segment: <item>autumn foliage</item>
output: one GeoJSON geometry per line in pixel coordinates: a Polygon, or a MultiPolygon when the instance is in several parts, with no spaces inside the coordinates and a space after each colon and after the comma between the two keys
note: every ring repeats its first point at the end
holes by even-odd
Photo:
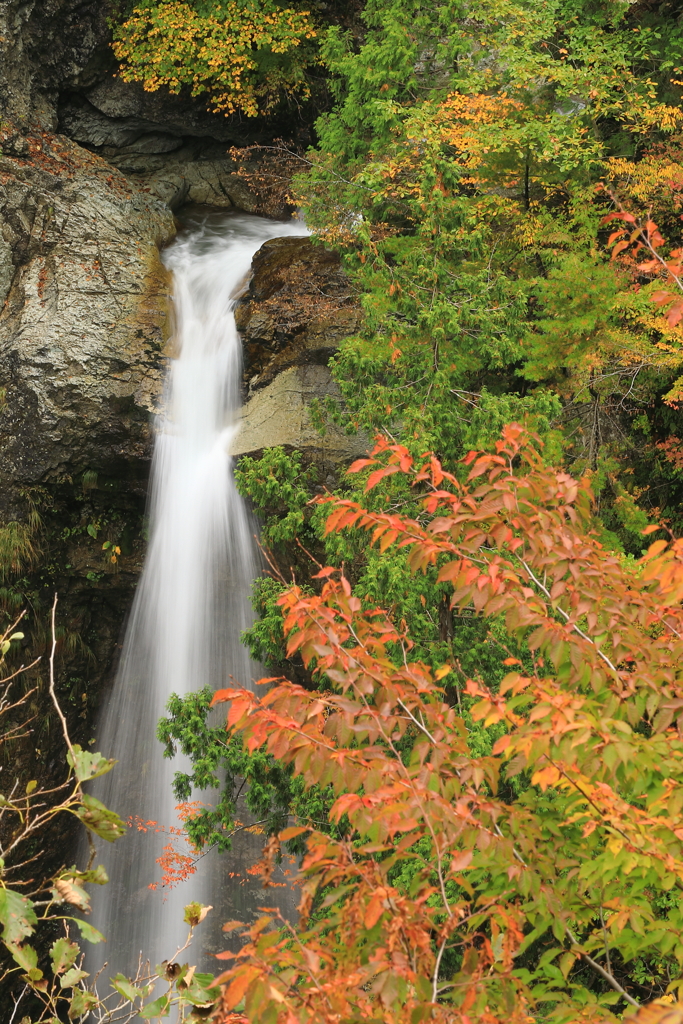
{"type": "Polygon", "coordinates": [[[147,91],[155,92],[162,86],[177,94],[186,86],[194,97],[205,93],[212,109],[230,114],[239,111],[250,117],[268,111],[280,101],[283,95],[307,95],[308,88],[302,71],[307,57],[295,56],[302,43],[315,37],[315,31],[308,12],[282,7],[270,0],[229,0],[208,5],[199,10],[184,0],[146,0],[135,7],[129,18],[115,28],[113,47],[115,55],[122,63],[121,77],[126,81],[141,81],[147,91]]]}
{"type": "MultiPolygon", "coordinates": [[[[281,597],[289,653],[298,652],[324,686],[311,693],[283,679],[261,699],[247,690],[219,690],[214,702],[230,701],[227,728],[240,731],[249,750],[264,747],[312,785],[331,786],[335,796],[329,819],[340,831],[308,831],[301,873],[300,918],[295,925],[268,911],[245,933],[246,943],[223,977],[225,1010],[244,1004],[253,1022],[434,1021],[462,1022],[603,1021],[650,998],[635,969],[644,958],[659,958],[674,997],[682,983],[683,927],[680,904],[683,881],[683,541],[657,540],[637,563],[605,550],[591,530],[591,494],[587,483],[545,466],[525,430],[512,424],[492,454],[469,454],[465,484],[429,456],[415,462],[404,447],[381,441],[370,459],[354,463],[353,472],[368,472],[367,490],[398,473],[408,476],[424,507],[417,519],[366,510],[356,503],[332,498],[327,530],[366,530],[375,546],[403,548],[416,574],[433,566],[452,588],[451,605],[458,614],[502,618],[511,641],[525,647],[524,663],[500,650],[508,671],[495,693],[483,678],[468,681],[467,713],[457,706],[448,684],[450,664],[435,672],[411,657],[411,639],[378,608],[364,607],[342,573],[326,567],[320,595],[293,587],[281,597]],[[491,754],[477,756],[469,747],[465,713],[497,735],[491,754]]],[[[280,835],[284,842],[303,830],[293,826],[280,835]]]]}

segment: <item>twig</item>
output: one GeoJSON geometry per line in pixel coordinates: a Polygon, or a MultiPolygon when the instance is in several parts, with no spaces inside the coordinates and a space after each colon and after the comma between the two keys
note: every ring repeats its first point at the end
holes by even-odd
{"type": "Polygon", "coordinates": [[[445,950],[447,942],[447,938],[444,939],[440,946],[436,959],[432,979],[432,1002],[436,1004],[439,992],[438,981],[440,966],[443,954],[445,950]]]}
{"type": "Polygon", "coordinates": [[[415,717],[401,700],[397,697],[397,703],[406,713],[412,721],[435,746],[437,741],[434,738],[424,725],[415,717]]]}
{"type": "Polygon", "coordinates": [[[72,763],[75,768],[75,756],[73,746],[69,736],[66,719],[57,700],[55,689],[55,683],[54,662],[57,643],[56,634],[56,610],[59,596],[55,593],[51,616],[51,625],[52,643],[49,661],[49,676],[50,682],[49,687],[52,700],[61,722],[64,738],[72,759],[72,763]]]}
{"type": "Polygon", "coordinates": [[[26,993],[28,989],[28,985],[25,985],[22,991],[14,1003],[14,1008],[11,1016],[9,1020],[8,1024],[13,1024],[20,1003],[26,993]]]}
{"type": "MultiPolygon", "coordinates": [[[[618,671],[607,655],[605,655],[592,638],[585,633],[576,623],[571,622],[569,614],[560,606],[556,606],[555,609],[571,626],[574,631],[594,647],[597,653],[619,680],[619,675],[618,671]]],[[[550,593],[544,585],[534,574],[531,569],[525,561],[521,560],[526,571],[533,583],[539,588],[549,601],[553,602],[550,593]]]]}
{"type": "MultiPolygon", "coordinates": [[[[577,947],[577,953],[587,961],[600,976],[632,1006],[638,1008],[640,1005],[620,984],[612,974],[604,968],[584,951],[577,947]]],[[[578,941],[573,935],[565,923],[565,930],[573,945],[579,947],[578,941]]]]}

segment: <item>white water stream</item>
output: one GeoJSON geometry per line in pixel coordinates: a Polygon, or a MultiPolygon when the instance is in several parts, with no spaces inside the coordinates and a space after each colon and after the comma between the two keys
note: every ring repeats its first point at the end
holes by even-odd
{"type": "MultiPolygon", "coordinates": [[[[146,562],[131,611],[118,674],[100,720],[96,749],[120,761],[111,773],[95,783],[92,793],[123,817],[155,821],[162,827],[179,826],[172,786],[174,772],[187,768],[181,758],[165,759],[154,732],[171,694],[230,684],[229,677],[248,687],[261,674],[240,642],[240,632],[251,623],[250,586],[259,571],[248,512],[232,481],[230,449],[238,424],[240,402],[241,346],[232,311],[255,252],[270,237],[307,234],[302,222],[277,223],[252,216],[206,213],[194,215],[163,257],[173,274],[177,337],[167,379],[163,414],[157,417],[150,492],[150,538],[146,562]]],[[[98,946],[87,964],[92,974],[106,960],[106,974],[135,972],[139,954],[153,965],[172,957],[187,935],[182,908],[192,900],[216,904],[220,889],[238,884],[227,876],[243,856],[211,853],[202,860],[198,873],[169,892],[148,888],[162,876],[156,860],[168,839],[165,834],[131,832],[100,852],[111,882],[94,894],[92,922],[107,938],[106,947],[98,946]]]]}

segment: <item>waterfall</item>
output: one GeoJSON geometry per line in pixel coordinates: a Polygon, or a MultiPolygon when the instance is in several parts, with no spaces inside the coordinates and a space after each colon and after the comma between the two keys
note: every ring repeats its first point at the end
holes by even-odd
{"type": "MultiPolygon", "coordinates": [[[[171,694],[230,684],[229,675],[246,687],[261,674],[240,642],[240,632],[251,623],[249,592],[258,567],[248,512],[233,483],[230,452],[240,410],[241,345],[232,310],[256,251],[269,237],[306,234],[302,222],[277,223],[252,216],[210,212],[193,213],[163,259],[173,274],[177,332],[167,377],[162,413],[157,418],[149,503],[150,533],[147,557],[131,611],[118,672],[98,726],[97,749],[120,762],[110,774],[95,782],[90,792],[123,817],[180,827],[171,783],[175,771],[187,769],[182,758],[166,759],[154,732],[171,694]]],[[[97,946],[87,965],[92,974],[107,960],[106,975],[135,972],[139,954],[153,965],[172,957],[187,935],[182,908],[192,900],[215,903],[218,890],[232,883],[219,877],[228,855],[208,854],[197,873],[170,891],[149,889],[162,875],[156,860],[169,837],[132,829],[120,841],[99,851],[111,881],[94,895],[92,923],[106,935],[107,947],[97,946]]]]}

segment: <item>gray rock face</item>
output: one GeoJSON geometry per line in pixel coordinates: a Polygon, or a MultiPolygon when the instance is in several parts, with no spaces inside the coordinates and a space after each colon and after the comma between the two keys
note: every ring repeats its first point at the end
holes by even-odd
{"type": "Polygon", "coordinates": [[[91,60],[108,36],[107,18],[109,4],[100,0],[0,0],[0,111],[20,128],[38,124],[48,130],[56,129],[56,110],[58,94],[64,82],[78,75],[91,60]]]}
{"type": "Polygon", "coordinates": [[[366,453],[371,446],[368,438],[363,434],[347,435],[332,423],[321,435],[312,412],[312,402],[339,396],[339,390],[326,366],[314,365],[290,366],[277,375],[267,387],[256,392],[243,407],[240,430],[235,439],[232,450],[233,456],[254,455],[269,447],[280,446],[301,451],[309,462],[313,461],[330,470],[350,462],[353,458],[366,453]]]}
{"type": "Polygon", "coordinates": [[[14,266],[12,256],[12,250],[8,242],[5,241],[4,237],[0,233],[0,307],[3,306],[9,292],[14,272],[14,266]]]}
{"type": "Polygon", "coordinates": [[[175,211],[186,202],[223,208],[235,207],[246,212],[257,212],[258,200],[245,184],[244,179],[237,174],[235,164],[227,158],[215,160],[164,160],[159,168],[155,158],[148,160],[139,157],[111,158],[142,191],[155,195],[175,211]]]}
{"type": "MultiPolygon", "coordinates": [[[[255,140],[262,126],[239,117],[211,113],[201,98],[170,94],[167,89],[161,88],[155,92],[146,92],[141,83],[125,82],[108,70],[94,85],[64,92],[59,104],[60,129],[80,143],[90,146],[128,147],[149,135],[157,136],[167,146],[174,140],[179,146],[186,139],[209,140],[222,143],[224,150],[229,144],[242,145],[255,140]]],[[[148,148],[145,152],[164,152],[164,149],[148,148]]],[[[149,139],[147,145],[154,145],[149,139]]]]}
{"type": "Polygon", "coordinates": [[[147,460],[150,440],[149,414],[161,390],[168,287],[166,272],[159,262],[158,246],[174,235],[173,215],[156,198],[137,191],[119,172],[65,139],[33,138],[31,160],[0,158],[0,219],[4,250],[11,252],[11,282],[0,317],[0,384],[5,390],[5,404],[0,416],[0,472],[4,480],[2,504],[13,504],[13,494],[24,485],[61,480],[78,469],[103,467],[119,460],[147,460]]]}

